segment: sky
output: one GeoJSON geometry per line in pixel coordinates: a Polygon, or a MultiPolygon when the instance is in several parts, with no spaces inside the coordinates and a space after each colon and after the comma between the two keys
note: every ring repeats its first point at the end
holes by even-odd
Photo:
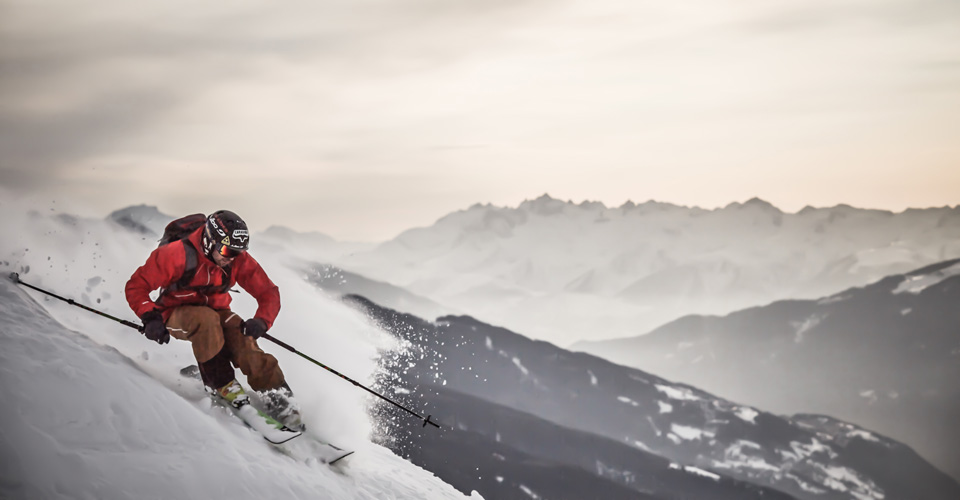
{"type": "Polygon", "coordinates": [[[103,216],[116,209],[144,202],[172,215],[231,208],[256,230],[277,224],[349,241],[382,241],[478,202],[511,207],[546,193],[558,199],[601,201],[608,206],[651,200],[712,208],[758,196],[786,211],[841,204],[893,210],[960,204],[960,4],[954,0],[691,0],[683,2],[624,0],[356,0],[207,3],[174,0],[131,2],[47,0],[0,0],[0,186],[37,204],[80,206],[80,214],[103,216]]]}

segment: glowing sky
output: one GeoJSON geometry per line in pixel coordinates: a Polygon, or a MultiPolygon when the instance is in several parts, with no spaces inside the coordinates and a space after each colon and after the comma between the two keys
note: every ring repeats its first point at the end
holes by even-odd
{"type": "Polygon", "coordinates": [[[255,230],[274,224],[323,232],[342,240],[383,240],[477,202],[511,206],[546,193],[561,199],[601,201],[611,206],[651,199],[710,208],[758,196],[788,211],[839,204],[889,209],[960,204],[960,3],[955,0],[695,0],[676,2],[629,0],[357,0],[199,3],[180,0],[129,2],[46,0],[0,0],[0,185],[37,203],[70,202],[99,217],[130,204],[147,203],[171,215],[229,208],[243,215],[255,230]]]}

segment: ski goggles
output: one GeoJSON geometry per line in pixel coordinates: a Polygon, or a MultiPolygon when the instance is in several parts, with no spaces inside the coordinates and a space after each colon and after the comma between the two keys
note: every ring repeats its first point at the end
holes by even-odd
{"type": "Polygon", "coordinates": [[[236,257],[245,252],[245,250],[241,250],[235,249],[225,245],[220,245],[217,253],[219,253],[222,257],[230,259],[236,258],[236,257]]]}

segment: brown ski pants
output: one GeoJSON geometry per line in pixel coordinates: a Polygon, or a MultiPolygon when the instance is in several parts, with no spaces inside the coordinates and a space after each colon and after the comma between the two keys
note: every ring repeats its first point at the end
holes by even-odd
{"type": "Polygon", "coordinates": [[[254,338],[245,336],[241,332],[241,318],[230,310],[215,310],[205,306],[180,306],[173,310],[166,323],[170,335],[177,339],[190,341],[196,359],[201,366],[218,355],[227,357],[246,377],[251,389],[258,391],[280,388],[285,385],[285,379],[275,357],[262,351],[254,338]]]}

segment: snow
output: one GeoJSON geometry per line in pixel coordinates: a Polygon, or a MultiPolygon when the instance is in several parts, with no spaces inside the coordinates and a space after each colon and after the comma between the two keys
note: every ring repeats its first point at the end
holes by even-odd
{"type": "Polygon", "coordinates": [[[629,484],[634,483],[636,479],[633,471],[617,469],[616,467],[608,466],[599,460],[595,460],[595,468],[597,475],[602,477],[611,478],[623,483],[629,484]]]}
{"type": "Polygon", "coordinates": [[[880,442],[880,439],[871,433],[870,432],[858,429],[850,432],[846,435],[849,437],[854,438],[854,437],[874,442],[880,442]]]}
{"type": "Polygon", "coordinates": [[[671,424],[671,431],[673,435],[675,435],[684,440],[700,440],[705,435],[710,435],[706,431],[697,428],[675,424],[671,424]]]}
{"type": "Polygon", "coordinates": [[[636,407],[640,406],[639,405],[639,403],[627,397],[623,396],[618,396],[618,401],[636,407]]]}
{"type": "MultiPolygon", "coordinates": [[[[640,449],[646,451],[650,453],[655,453],[649,446],[644,443],[640,441],[634,440],[627,440],[627,442],[640,449]]],[[[660,435],[658,432],[658,436],[660,435]]]]}
{"type": "Polygon", "coordinates": [[[529,370],[525,367],[524,366],[521,361],[518,357],[512,357],[512,361],[515,366],[525,375],[523,376],[528,376],[529,374],[529,370]]]}
{"type": "Polygon", "coordinates": [[[259,436],[217,407],[211,405],[196,382],[182,380],[168,386],[137,368],[134,360],[61,326],[5,279],[0,284],[0,321],[4,326],[0,333],[4,349],[0,351],[0,372],[4,381],[0,394],[5,403],[0,410],[5,425],[0,429],[3,457],[15,457],[16,470],[8,472],[16,481],[3,483],[0,497],[53,498],[63,489],[78,498],[148,498],[160,491],[168,498],[223,497],[228,490],[231,498],[314,498],[317,491],[325,491],[325,498],[463,498],[462,493],[372,443],[350,442],[359,452],[341,473],[325,465],[299,463],[276,452],[259,436]]]}
{"type": "Polygon", "coordinates": [[[662,436],[662,432],[656,424],[651,415],[647,414],[646,419],[647,421],[658,437],[662,436]]]}
{"type": "Polygon", "coordinates": [[[802,342],[806,333],[817,326],[824,318],[824,316],[814,315],[801,322],[792,322],[791,325],[795,330],[795,336],[794,341],[798,344],[802,342]]]}
{"type": "Polygon", "coordinates": [[[594,373],[592,371],[588,370],[588,374],[590,378],[590,382],[592,386],[597,386],[598,384],[598,380],[594,373]]]}
{"type": "Polygon", "coordinates": [[[716,481],[720,481],[721,477],[720,475],[699,468],[694,466],[682,466],[682,470],[703,477],[716,481]]]}
{"type": "MultiPolygon", "coordinates": [[[[262,348],[276,355],[302,405],[309,431],[357,452],[342,466],[336,469],[316,462],[298,462],[282,454],[224,410],[211,405],[197,381],[180,378],[178,369],[193,362],[189,343],[174,340],[164,347],[146,340],[135,330],[0,279],[0,397],[6,403],[0,407],[0,456],[4,457],[0,498],[200,498],[262,499],[267,498],[316,498],[320,491],[326,499],[376,499],[465,498],[458,490],[369,440],[377,424],[366,414],[369,397],[346,382],[288,352],[261,341],[262,348]]],[[[0,239],[0,272],[18,271],[24,281],[99,308],[122,319],[136,320],[123,299],[123,283],[157,243],[151,237],[132,234],[107,221],[45,216],[37,212],[10,210],[6,204],[0,231],[17,237],[0,239]]],[[[252,251],[280,288],[284,307],[270,333],[364,384],[372,385],[377,349],[392,343],[358,312],[324,296],[304,282],[282,254],[259,250],[255,243],[252,251]]],[[[255,301],[245,294],[236,296],[233,309],[247,318],[255,311],[255,301]]]]}
{"type": "Polygon", "coordinates": [[[519,487],[527,496],[535,500],[539,500],[541,497],[534,492],[533,490],[526,486],[522,484],[519,487]]]}
{"type": "Polygon", "coordinates": [[[833,304],[849,300],[850,296],[843,294],[838,294],[831,296],[818,300],[816,304],[821,305],[833,304]]]}
{"type": "Polygon", "coordinates": [[[803,443],[792,440],[789,444],[792,451],[778,450],[779,453],[786,459],[796,463],[803,462],[814,455],[819,454],[825,455],[832,458],[837,454],[829,447],[820,442],[816,438],[811,438],[811,443],[803,443]]]}
{"type": "Polygon", "coordinates": [[[924,290],[941,282],[949,278],[960,275],[960,262],[956,264],[929,274],[907,276],[892,293],[897,294],[907,293],[914,294],[919,294],[924,290]]]}
{"type": "Polygon", "coordinates": [[[698,401],[701,399],[693,394],[691,390],[686,388],[656,384],[655,386],[657,390],[664,394],[668,397],[675,400],[698,401]]]}
{"type": "Polygon", "coordinates": [[[737,417],[747,422],[754,424],[756,423],[755,420],[758,415],[759,417],[759,412],[753,408],[745,407],[737,407],[734,413],[737,417]]]}
{"type": "Polygon", "coordinates": [[[830,466],[824,466],[820,464],[813,464],[825,473],[824,485],[836,491],[844,492],[848,493],[858,500],[881,500],[885,498],[884,493],[871,481],[866,479],[862,479],[856,472],[846,467],[830,466]]]}
{"type": "Polygon", "coordinates": [[[699,476],[708,478],[718,482],[721,478],[721,476],[717,474],[692,466],[682,466],[675,463],[671,463],[670,466],[671,469],[682,470],[699,476]]]}
{"type": "Polygon", "coordinates": [[[750,455],[745,449],[750,450],[756,450],[757,454],[762,453],[763,448],[758,444],[750,441],[742,440],[738,440],[729,446],[724,452],[724,460],[714,462],[712,466],[716,468],[721,468],[735,470],[739,470],[746,469],[755,471],[766,472],[779,473],[781,468],[765,461],[763,457],[750,455]]]}
{"type": "Polygon", "coordinates": [[[659,413],[663,414],[672,412],[673,408],[671,404],[663,402],[658,400],[657,402],[659,407],[659,413]]]}
{"type": "Polygon", "coordinates": [[[806,492],[820,495],[828,492],[826,490],[815,487],[797,477],[792,474],[787,474],[784,476],[796,482],[801,489],[806,492]]]}

